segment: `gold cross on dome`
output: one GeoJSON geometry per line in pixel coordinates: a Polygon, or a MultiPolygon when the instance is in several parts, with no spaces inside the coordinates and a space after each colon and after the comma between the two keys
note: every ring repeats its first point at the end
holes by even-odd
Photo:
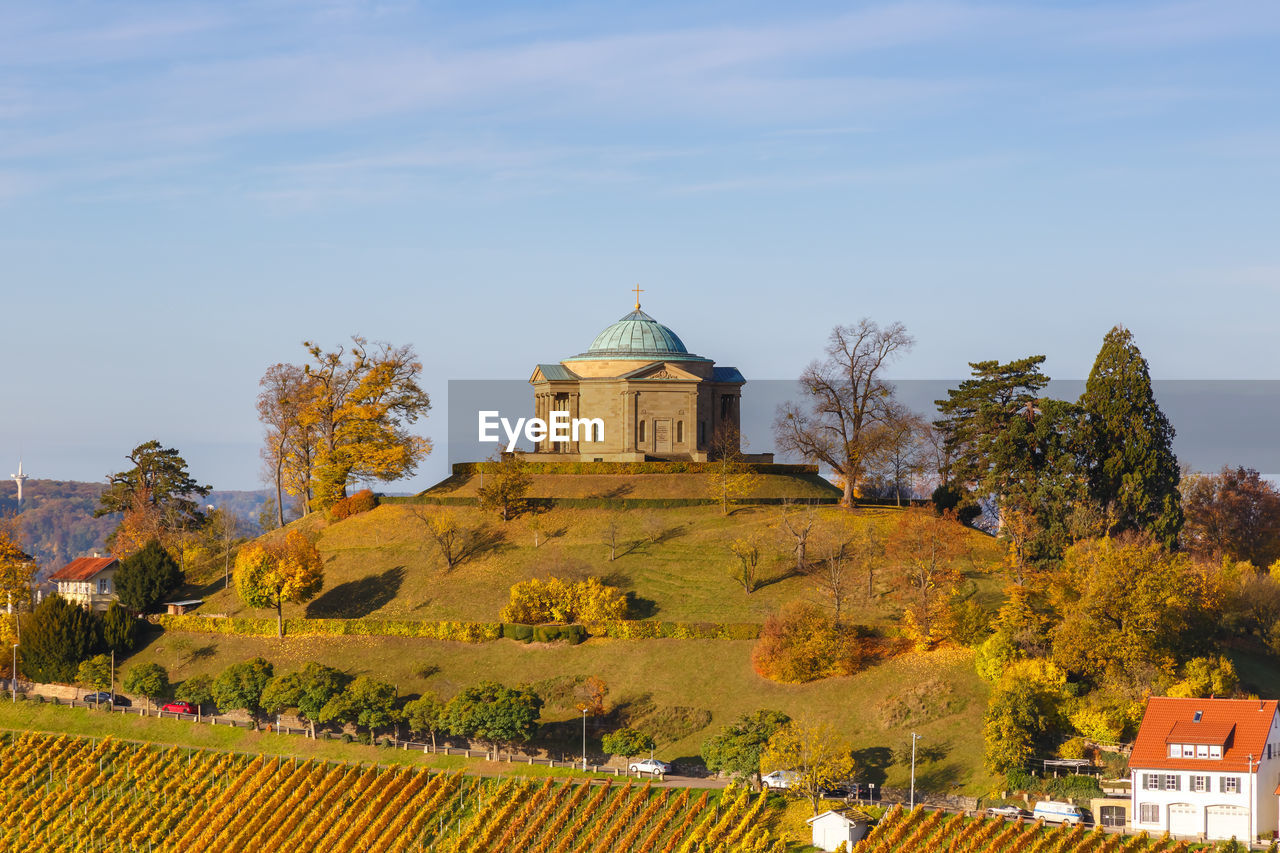
{"type": "Polygon", "coordinates": [[[644,291],[637,284],[633,291],[636,293],[636,298],[635,309],[638,310],[640,309],[640,299],[639,294],[644,291]]]}

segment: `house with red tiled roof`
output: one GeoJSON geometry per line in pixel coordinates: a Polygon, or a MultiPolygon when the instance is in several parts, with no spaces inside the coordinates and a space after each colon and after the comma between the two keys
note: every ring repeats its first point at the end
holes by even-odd
{"type": "Polygon", "coordinates": [[[1211,840],[1271,838],[1280,825],[1277,790],[1280,780],[1280,717],[1275,700],[1150,698],[1129,762],[1132,784],[1132,830],[1211,840]]]}
{"type": "Polygon", "coordinates": [[[49,581],[56,584],[58,594],[64,598],[92,609],[104,610],[116,599],[114,575],[120,564],[115,557],[103,557],[96,554],[92,557],[83,557],[75,559],[49,577],[49,581]]]}

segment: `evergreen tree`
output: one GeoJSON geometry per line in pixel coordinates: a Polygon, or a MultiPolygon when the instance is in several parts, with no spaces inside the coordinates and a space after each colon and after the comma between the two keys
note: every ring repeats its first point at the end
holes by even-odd
{"type": "Polygon", "coordinates": [[[240,709],[246,710],[252,716],[256,729],[263,709],[261,703],[264,690],[273,675],[273,665],[260,657],[231,665],[216,677],[211,688],[212,697],[221,712],[240,709]]]}
{"type": "Polygon", "coordinates": [[[20,672],[28,678],[42,682],[70,682],[75,679],[79,662],[89,657],[98,649],[101,639],[100,620],[95,614],[55,594],[43,600],[30,615],[24,616],[22,623],[22,639],[20,649],[20,672]]]}
{"type": "Polygon", "coordinates": [[[1092,499],[1104,510],[1109,532],[1143,531],[1167,547],[1174,547],[1183,521],[1179,490],[1179,465],[1172,446],[1175,430],[1157,404],[1151,386],[1148,366],[1127,329],[1117,325],[1107,334],[1093,366],[1080,404],[1084,411],[1084,447],[1089,466],[1089,489],[1092,499]]]}
{"type": "Polygon", "coordinates": [[[134,650],[139,635],[138,621],[128,610],[117,601],[112,603],[103,616],[103,637],[105,645],[108,649],[122,655],[134,650]]]}
{"type": "Polygon", "coordinates": [[[168,594],[184,581],[183,572],[158,540],[152,539],[138,552],[122,560],[114,578],[117,595],[121,604],[135,612],[142,613],[148,612],[168,594]]]}

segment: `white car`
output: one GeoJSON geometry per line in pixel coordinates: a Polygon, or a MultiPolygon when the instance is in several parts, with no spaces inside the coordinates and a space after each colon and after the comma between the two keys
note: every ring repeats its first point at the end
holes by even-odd
{"type": "Polygon", "coordinates": [[[1019,807],[1014,805],[1006,805],[987,808],[986,812],[988,816],[1011,818],[1018,818],[1024,816],[1025,812],[1019,807]]]}
{"type": "Polygon", "coordinates": [[[649,758],[636,762],[631,763],[628,768],[631,773],[648,773],[655,776],[668,774],[672,770],[669,764],[653,758],[649,758]]]}
{"type": "Polygon", "coordinates": [[[799,774],[792,771],[782,770],[776,770],[761,777],[762,784],[765,788],[776,789],[786,789],[791,787],[799,779],[799,774]]]}

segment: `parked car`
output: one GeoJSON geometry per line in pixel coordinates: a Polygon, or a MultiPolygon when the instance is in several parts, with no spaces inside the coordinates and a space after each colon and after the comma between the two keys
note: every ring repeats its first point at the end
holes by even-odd
{"type": "Polygon", "coordinates": [[[197,710],[194,704],[186,701],[174,701],[166,704],[162,706],[161,711],[166,712],[188,714],[193,715],[197,714],[197,710]]]}
{"type": "Polygon", "coordinates": [[[798,774],[792,771],[782,770],[776,770],[761,777],[761,782],[764,787],[774,789],[786,789],[791,787],[799,778],[798,774]]]}
{"type": "Polygon", "coordinates": [[[842,780],[829,783],[822,788],[820,793],[824,798],[831,799],[850,799],[856,796],[857,789],[857,784],[851,780],[842,780]]]}
{"type": "Polygon", "coordinates": [[[82,701],[94,704],[105,704],[126,705],[127,701],[124,696],[118,695],[113,696],[110,692],[98,692],[84,696],[82,701]]]}
{"type": "Polygon", "coordinates": [[[1050,800],[1036,802],[1032,815],[1034,819],[1042,819],[1047,823],[1056,823],[1072,825],[1080,824],[1085,821],[1085,814],[1080,808],[1070,803],[1061,802],[1050,800]]]}
{"type": "Polygon", "coordinates": [[[628,768],[630,772],[637,773],[649,773],[655,776],[668,774],[672,770],[669,764],[653,758],[648,758],[640,761],[631,763],[628,768]]]}
{"type": "Polygon", "coordinates": [[[1002,806],[990,807],[986,810],[987,815],[996,817],[1015,818],[1021,817],[1026,814],[1024,810],[1015,805],[1006,805],[1002,806]]]}

